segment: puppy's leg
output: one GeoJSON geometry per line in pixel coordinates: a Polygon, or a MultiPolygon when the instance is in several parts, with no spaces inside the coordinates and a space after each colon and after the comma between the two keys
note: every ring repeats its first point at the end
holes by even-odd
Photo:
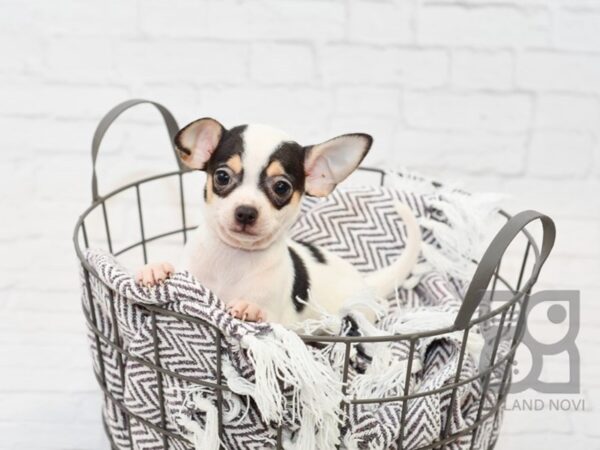
{"type": "Polygon", "coordinates": [[[228,304],[228,310],[232,316],[239,319],[244,321],[255,322],[261,322],[266,320],[266,315],[264,311],[259,307],[256,304],[242,300],[234,300],[228,304]]]}
{"type": "Polygon", "coordinates": [[[172,274],[175,270],[171,264],[167,262],[161,262],[159,263],[150,263],[143,266],[138,272],[136,276],[136,281],[140,284],[144,286],[150,287],[156,284],[160,284],[172,274]]]}

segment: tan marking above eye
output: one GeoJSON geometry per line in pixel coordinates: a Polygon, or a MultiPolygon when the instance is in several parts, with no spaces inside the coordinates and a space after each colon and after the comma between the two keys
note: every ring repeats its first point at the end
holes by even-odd
{"type": "Polygon", "coordinates": [[[206,181],[206,203],[210,203],[212,201],[213,195],[212,180],[212,176],[208,175],[206,181]]]}
{"type": "Polygon", "coordinates": [[[266,172],[267,176],[272,177],[276,176],[283,175],[286,173],[283,167],[279,161],[274,161],[269,164],[269,165],[266,170],[266,172]]]}
{"type": "Polygon", "coordinates": [[[242,169],[242,161],[239,155],[236,154],[232,156],[226,161],[226,164],[233,172],[237,174],[241,173],[242,169]]]}
{"type": "Polygon", "coordinates": [[[299,203],[301,199],[301,196],[299,192],[295,190],[291,198],[290,203],[291,204],[295,205],[299,203]]]}

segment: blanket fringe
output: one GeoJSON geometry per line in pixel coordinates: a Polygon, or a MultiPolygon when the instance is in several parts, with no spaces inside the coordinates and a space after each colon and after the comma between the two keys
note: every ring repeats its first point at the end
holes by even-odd
{"type": "Polygon", "coordinates": [[[386,179],[389,185],[403,192],[410,192],[430,198],[428,205],[441,213],[445,221],[430,219],[420,218],[419,222],[422,227],[430,231],[435,239],[436,245],[422,243],[422,254],[429,263],[438,270],[448,274],[460,280],[469,280],[475,267],[473,260],[481,255],[481,245],[485,240],[486,223],[497,213],[499,201],[505,196],[498,194],[470,194],[454,186],[436,186],[432,180],[420,175],[403,170],[398,172],[388,172],[386,179]]]}
{"type": "MultiPolygon", "coordinates": [[[[397,357],[392,352],[391,344],[373,347],[372,361],[365,373],[356,376],[353,381],[351,394],[360,397],[383,397],[391,395],[399,395],[404,388],[404,383],[406,378],[407,360],[397,361],[397,357]]],[[[386,323],[386,334],[411,334],[436,329],[441,329],[451,326],[454,320],[454,313],[446,312],[434,312],[430,310],[424,311],[413,311],[401,314],[386,323]]],[[[477,365],[484,343],[483,338],[476,330],[469,333],[466,348],[467,353],[477,365]]],[[[422,369],[421,362],[425,356],[419,357],[415,354],[413,358],[413,363],[411,369],[411,375],[416,373],[422,369]]],[[[463,331],[455,331],[443,336],[458,343],[462,343],[463,331]]],[[[428,343],[442,336],[435,336],[431,338],[423,338],[421,344],[417,349],[423,351],[428,348],[428,343]]]]}
{"type": "Polygon", "coordinates": [[[310,352],[298,335],[280,325],[272,324],[272,332],[264,335],[247,335],[242,338],[241,345],[247,350],[249,358],[255,371],[255,383],[250,382],[239,375],[232,367],[224,366],[224,371],[231,389],[238,394],[249,395],[253,398],[264,420],[279,425],[283,423],[286,410],[290,413],[292,422],[298,421],[301,425],[294,442],[298,449],[317,448],[334,448],[339,442],[339,427],[341,420],[342,385],[325,359],[310,352]],[[291,399],[286,399],[286,394],[282,391],[282,387],[290,387],[291,399]]]}
{"type": "Polygon", "coordinates": [[[218,410],[210,399],[205,397],[206,393],[206,388],[199,388],[187,391],[184,403],[186,406],[191,407],[196,411],[200,411],[205,413],[205,424],[204,428],[194,419],[184,414],[179,414],[178,419],[179,424],[189,432],[190,437],[195,449],[212,450],[219,450],[222,444],[219,436],[218,421],[218,410]]]}

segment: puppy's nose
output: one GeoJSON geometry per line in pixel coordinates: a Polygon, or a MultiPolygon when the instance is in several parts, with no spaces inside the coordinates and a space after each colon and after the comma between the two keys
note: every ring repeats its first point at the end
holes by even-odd
{"type": "Polygon", "coordinates": [[[242,225],[252,225],[256,220],[258,216],[258,210],[251,206],[247,206],[243,205],[235,208],[235,218],[238,223],[242,225]]]}

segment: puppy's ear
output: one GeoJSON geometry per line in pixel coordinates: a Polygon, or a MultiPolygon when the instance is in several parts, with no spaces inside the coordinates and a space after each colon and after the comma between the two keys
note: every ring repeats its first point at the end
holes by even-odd
{"type": "Polygon", "coordinates": [[[367,134],[357,133],[339,136],[320,144],[306,147],[305,160],[304,164],[306,176],[305,189],[308,195],[322,197],[332,192],[336,185],[342,181],[356,169],[368,152],[373,141],[371,136],[367,134]]]}
{"type": "Polygon", "coordinates": [[[195,169],[204,170],[207,162],[217,147],[220,141],[224,131],[224,127],[217,121],[211,118],[202,118],[190,123],[178,132],[174,140],[176,148],[178,149],[181,160],[189,167],[195,169]]]}

